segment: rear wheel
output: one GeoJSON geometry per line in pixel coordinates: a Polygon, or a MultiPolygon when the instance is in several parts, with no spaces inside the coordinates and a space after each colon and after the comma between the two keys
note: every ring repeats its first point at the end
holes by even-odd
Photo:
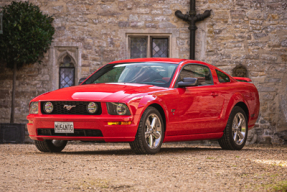
{"type": "Polygon", "coordinates": [[[154,154],[160,151],[161,145],[162,145],[164,129],[164,124],[161,116],[159,112],[153,107],[148,107],[142,116],[140,122],[136,136],[135,140],[134,141],[130,143],[131,148],[135,153],[140,154],[154,154]]]}
{"type": "Polygon", "coordinates": [[[42,141],[35,141],[35,144],[38,150],[42,152],[61,152],[65,147],[67,145],[67,141],[63,140],[46,140],[42,141]]]}
{"type": "Polygon", "coordinates": [[[220,145],[222,149],[231,150],[241,150],[244,146],[246,142],[248,131],[247,117],[243,109],[237,106],[232,110],[232,111],[228,120],[223,136],[218,140],[220,145]]]}

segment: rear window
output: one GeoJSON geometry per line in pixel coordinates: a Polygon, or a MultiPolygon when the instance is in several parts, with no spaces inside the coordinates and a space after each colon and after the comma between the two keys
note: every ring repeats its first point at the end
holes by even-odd
{"type": "Polygon", "coordinates": [[[219,82],[221,83],[230,82],[230,78],[228,77],[229,76],[220,71],[216,70],[216,71],[218,78],[219,82]]]}

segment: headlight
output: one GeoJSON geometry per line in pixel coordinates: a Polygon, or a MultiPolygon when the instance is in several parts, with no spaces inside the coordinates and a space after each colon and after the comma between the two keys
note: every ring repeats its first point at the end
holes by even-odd
{"type": "Polygon", "coordinates": [[[38,102],[31,102],[29,112],[31,114],[38,114],[38,102]]]}
{"type": "Polygon", "coordinates": [[[51,113],[53,110],[53,104],[50,102],[46,102],[44,106],[44,111],[47,113],[51,113]]]}
{"type": "Polygon", "coordinates": [[[88,112],[91,113],[95,113],[97,111],[98,107],[96,103],[92,102],[90,102],[87,107],[88,112]]]}
{"type": "Polygon", "coordinates": [[[127,106],[128,105],[126,105],[122,103],[107,103],[108,114],[109,113],[111,115],[130,115],[130,112],[127,106]]]}

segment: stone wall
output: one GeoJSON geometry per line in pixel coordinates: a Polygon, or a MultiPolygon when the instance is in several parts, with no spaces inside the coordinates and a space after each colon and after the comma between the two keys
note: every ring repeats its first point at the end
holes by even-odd
{"type": "MultiPolygon", "coordinates": [[[[25,117],[28,113],[28,103],[30,99],[44,92],[57,89],[55,71],[58,65],[57,55],[62,51],[74,55],[77,62],[77,80],[82,77],[86,77],[105,63],[115,60],[127,58],[126,33],[171,33],[173,57],[188,58],[189,54],[189,35],[188,24],[174,16],[175,10],[180,10],[185,14],[189,8],[189,0],[52,0],[29,0],[39,6],[43,12],[53,16],[55,29],[54,42],[50,50],[46,55],[42,64],[32,64],[24,67],[17,72],[16,93],[16,122],[26,123],[25,117]]],[[[198,29],[196,35],[196,59],[210,63],[230,73],[235,66],[241,64],[247,67],[249,76],[260,92],[260,100],[261,104],[260,117],[256,126],[250,133],[249,142],[284,142],[279,139],[287,129],[287,78],[286,74],[287,70],[287,2],[283,0],[196,0],[197,12],[202,13],[208,9],[212,9],[212,16],[197,24],[198,29]]],[[[0,122],[9,122],[12,74],[11,70],[3,68],[5,64],[1,64],[0,69],[0,122]]],[[[0,6],[6,5],[12,1],[0,0],[0,6]]]]}

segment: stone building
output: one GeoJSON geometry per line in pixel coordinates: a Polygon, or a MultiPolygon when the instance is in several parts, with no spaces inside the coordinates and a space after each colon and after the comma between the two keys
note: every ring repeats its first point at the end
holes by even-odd
{"type": "MultiPolygon", "coordinates": [[[[55,19],[53,24],[56,30],[52,46],[46,54],[42,64],[35,63],[26,66],[17,72],[16,93],[16,106],[15,115],[17,123],[26,123],[29,101],[34,97],[45,92],[76,84],[80,78],[86,77],[103,65],[111,61],[134,57],[144,57],[161,56],[179,58],[189,58],[189,32],[187,23],[177,18],[174,13],[177,9],[185,13],[189,10],[189,0],[38,0],[29,0],[39,6],[44,13],[52,15],[55,19]]],[[[261,103],[260,116],[255,128],[249,135],[249,142],[268,142],[283,143],[284,134],[287,141],[287,19],[287,0],[196,0],[197,13],[202,13],[208,9],[212,9],[211,17],[197,23],[196,40],[196,59],[212,64],[231,74],[233,68],[239,65],[245,66],[249,70],[247,74],[259,90],[261,103]]],[[[2,63],[0,67],[0,122],[9,122],[11,92],[12,82],[12,72],[2,63]]],[[[0,6],[11,4],[10,0],[0,0],[0,6]]]]}

